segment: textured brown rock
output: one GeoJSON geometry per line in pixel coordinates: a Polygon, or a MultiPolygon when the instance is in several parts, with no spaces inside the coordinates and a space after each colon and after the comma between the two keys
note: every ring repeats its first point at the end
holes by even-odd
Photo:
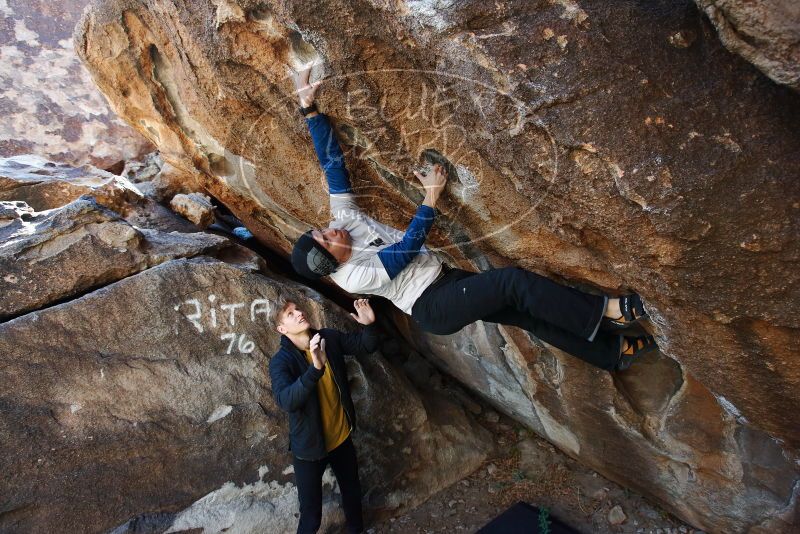
{"type": "Polygon", "coordinates": [[[476,268],[515,264],[602,291],[637,290],[649,303],[662,355],[615,379],[537,343],[518,330],[480,324],[447,339],[421,335],[399,315],[396,322],[428,357],[503,410],[610,478],[641,491],[695,525],[714,532],[792,531],[797,524],[798,450],[800,446],[800,370],[792,349],[800,324],[798,223],[800,210],[800,98],[722,48],[716,33],[689,1],[613,5],[605,2],[497,3],[354,2],[291,3],[110,1],[96,3],[76,32],[76,48],[116,112],[155,143],[165,161],[188,174],[233,211],[263,243],[286,253],[297,233],[329,221],[323,180],[286,75],[286,64],[316,59],[324,83],[319,106],[336,119],[359,200],[373,217],[403,228],[420,196],[409,171],[421,159],[447,158],[455,170],[432,243],[455,263],[476,268]]]}
{"type": "Polygon", "coordinates": [[[201,188],[193,182],[193,176],[180,171],[169,164],[163,162],[158,154],[154,152],[139,160],[132,160],[127,162],[122,175],[131,181],[143,194],[152,198],[159,202],[167,204],[177,194],[189,194],[201,188]]]}
{"type": "Polygon", "coordinates": [[[52,160],[76,166],[91,164],[105,169],[118,162],[144,154],[152,147],[145,139],[113,114],[75,54],[70,34],[89,0],[65,0],[56,3],[37,0],[4,1],[0,7],[0,59],[0,117],[0,157],[33,153],[52,160]]]}
{"type": "Polygon", "coordinates": [[[718,31],[720,38],[727,48],[747,59],[776,82],[800,91],[800,4],[794,0],[696,0],[697,4],[708,16],[718,31]]]}
{"type": "MultiPolygon", "coordinates": [[[[206,257],[170,261],[65,303],[0,324],[0,440],[6,452],[0,459],[0,532],[105,532],[135,516],[141,524],[157,524],[161,533],[175,521],[175,531],[204,526],[220,532],[235,522],[241,527],[253,525],[251,532],[278,532],[296,529],[296,492],[291,481],[285,414],[272,402],[266,363],[277,347],[278,337],[267,325],[266,317],[278,291],[305,304],[315,323],[348,329],[355,324],[341,310],[313,291],[257,273],[254,262],[230,264],[206,257]],[[209,498],[176,518],[176,513],[212,491],[211,515],[201,513],[209,498]]],[[[361,474],[371,512],[403,510],[475,469],[485,457],[488,436],[458,408],[436,394],[419,395],[402,375],[378,354],[347,362],[361,427],[354,438],[363,463],[361,474]]]]}

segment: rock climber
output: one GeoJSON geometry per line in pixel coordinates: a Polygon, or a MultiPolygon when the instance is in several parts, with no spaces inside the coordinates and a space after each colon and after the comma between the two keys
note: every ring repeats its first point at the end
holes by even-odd
{"type": "Polygon", "coordinates": [[[597,367],[607,370],[625,370],[641,355],[657,348],[655,339],[634,328],[647,315],[639,295],[631,294],[616,298],[586,293],[557,283],[521,268],[511,267],[476,273],[450,267],[423,245],[434,221],[436,203],[445,189],[447,173],[443,166],[436,164],[427,173],[413,172],[425,190],[425,196],[405,233],[375,221],[359,209],[351,187],[342,152],[327,117],[317,110],[315,96],[321,80],[309,84],[310,67],[298,71],[294,76],[301,112],[305,117],[316,152],[328,183],[332,221],[326,229],[307,231],[294,245],[291,261],[295,270],[309,280],[328,276],[341,288],[352,294],[367,294],[385,297],[406,313],[425,331],[440,335],[451,334],[478,320],[521,327],[542,340],[597,367]]]}
{"type": "Polygon", "coordinates": [[[367,299],[356,300],[354,304],[356,313],[351,316],[364,327],[360,332],[350,334],[331,329],[316,330],[312,328],[304,311],[293,302],[279,298],[271,322],[281,334],[280,347],[269,363],[272,392],[279,407],[289,413],[289,438],[299,502],[300,516],[297,533],[316,533],[321,524],[322,510],[322,478],[327,465],[331,466],[338,482],[348,533],[355,534],[363,531],[360,485],[356,453],[351,436],[356,424],[355,410],[350,392],[343,355],[365,355],[377,350],[379,338],[374,325],[375,315],[367,299]]]}

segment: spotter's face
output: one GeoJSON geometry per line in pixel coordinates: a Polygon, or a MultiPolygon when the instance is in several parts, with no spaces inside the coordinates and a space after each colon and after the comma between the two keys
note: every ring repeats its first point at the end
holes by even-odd
{"type": "Polygon", "coordinates": [[[280,316],[280,321],[276,330],[285,335],[298,335],[310,329],[310,325],[303,311],[297,307],[295,303],[289,302],[280,316]]]}

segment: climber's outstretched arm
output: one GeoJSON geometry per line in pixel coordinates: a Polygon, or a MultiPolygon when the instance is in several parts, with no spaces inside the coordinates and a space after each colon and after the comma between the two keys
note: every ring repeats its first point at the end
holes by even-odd
{"type": "Polygon", "coordinates": [[[352,190],[342,151],[327,117],[320,113],[315,113],[313,117],[307,118],[306,120],[320,164],[325,174],[328,185],[330,195],[347,194],[352,193],[352,190]]]}
{"type": "Polygon", "coordinates": [[[310,66],[294,74],[294,80],[301,107],[306,117],[306,122],[310,132],[316,153],[327,180],[330,195],[340,195],[352,193],[349,176],[345,166],[343,153],[327,117],[316,110],[315,101],[316,91],[320,84],[321,80],[309,84],[311,68],[310,66]]]}
{"type": "Polygon", "coordinates": [[[418,207],[417,211],[401,241],[385,248],[378,252],[378,256],[390,279],[394,279],[419,253],[433,224],[435,216],[435,206],[446,184],[447,172],[442,165],[436,164],[431,171],[424,175],[415,171],[415,174],[422,184],[426,193],[422,204],[418,207]]]}

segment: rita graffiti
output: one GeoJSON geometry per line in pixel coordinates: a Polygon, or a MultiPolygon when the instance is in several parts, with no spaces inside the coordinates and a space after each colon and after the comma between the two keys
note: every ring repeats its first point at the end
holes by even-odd
{"type": "Polygon", "coordinates": [[[261,326],[266,323],[271,311],[270,301],[266,299],[255,299],[249,302],[223,302],[213,294],[209,294],[206,299],[190,298],[174,306],[174,310],[181,313],[184,318],[201,334],[208,333],[219,334],[219,339],[226,342],[225,355],[238,353],[243,354],[250,354],[257,348],[254,341],[248,338],[246,334],[242,331],[247,324],[261,321],[261,326]]]}

